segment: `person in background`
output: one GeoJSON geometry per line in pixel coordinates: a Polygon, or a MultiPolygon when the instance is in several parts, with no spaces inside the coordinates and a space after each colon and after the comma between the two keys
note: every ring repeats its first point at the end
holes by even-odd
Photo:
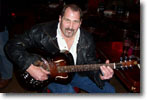
{"type": "MultiPolygon", "coordinates": [[[[80,27],[82,23],[82,11],[77,5],[73,4],[68,4],[70,5],[65,5],[62,11],[58,21],[54,21],[38,24],[33,27],[28,31],[23,34],[8,41],[5,48],[7,54],[12,61],[16,64],[17,64],[19,70],[26,71],[34,78],[37,80],[43,81],[48,79],[50,74],[50,72],[42,68],[35,66],[34,63],[41,59],[39,55],[33,55],[32,53],[28,52],[28,49],[35,48],[39,48],[49,53],[50,54],[55,54],[60,51],[65,50],[69,51],[72,54],[74,62],[74,65],[93,64],[98,63],[98,59],[96,57],[96,52],[94,42],[91,35],[80,27]]],[[[82,72],[75,72],[71,82],[70,81],[67,85],[53,82],[49,84],[48,85],[47,87],[51,92],[56,93],[75,93],[73,87],[77,87],[86,91],[90,93],[115,93],[115,89],[114,88],[107,80],[108,80],[112,78],[114,73],[113,69],[108,66],[102,66],[101,65],[100,70],[96,71],[82,72]]],[[[109,63],[108,59],[105,63],[109,63]]]]}
{"type": "Polygon", "coordinates": [[[1,7],[0,12],[0,89],[6,87],[10,81],[12,77],[13,72],[13,68],[12,64],[7,57],[4,50],[4,46],[6,43],[9,37],[8,26],[8,13],[7,0],[0,0],[1,4],[0,2],[0,9],[1,7]]]}

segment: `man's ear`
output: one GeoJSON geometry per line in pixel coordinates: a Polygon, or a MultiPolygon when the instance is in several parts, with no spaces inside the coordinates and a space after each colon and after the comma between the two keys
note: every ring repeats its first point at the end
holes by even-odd
{"type": "Polygon", "coordinates": [[[61,15],[59,15],[59,21],[60,23],[62,18],[61,15]]]}

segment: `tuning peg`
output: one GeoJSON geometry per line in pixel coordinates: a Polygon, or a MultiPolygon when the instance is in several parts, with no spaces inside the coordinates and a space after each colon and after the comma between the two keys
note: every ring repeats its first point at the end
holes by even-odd
{"type": "Polygon", "coordinates": [[[128,69],[128,66],[126,64],[124,68],[127,69],[128,69]]]}
{"type": "Polygon", "coordinates": [[[131,61],[132,63],[132,56],[129,56],[129,60],[130,64],[129,64],[128,68],[132,68],[131,61]]]}
{"type": "Polygon", "coordinates": [[[120,64],[123,60],[123,57],[120,57],[120,64]]]}
{"type": "MultiPolygon", "coordinates": [[[[129,68],[133,69],[132,63],[131,65],[130,63],[129,68]]],[[[130,60],[130,62],[131,62],[131,61],[130,60]]]]}
{"type": "Polygon", "coordinates": [[[125,55],[125,61],[129,60],[128,59],[127,55],[126,57],[125,55]]]}
{"type": "Polygon", "coordinates": [[[121,69],[124,70],[124,68],[125,67],[121,66],[121,69]]]}
{"type": "Polygon", "coordinates": [[[133,66],[131,65],[128,67],[131,69],[133,69],[133,66]]]}
{"type": "MultiPolygon", "coordinates": [[[[120,63],[124,62],[123,61],[123,57],[121,55],[120,59],[120,63]]],[[[120,66],[120,69],[123,70],[123,66],[120,66]]]]}
{"type": "Polygon", "coordinates": [[[130,57],[129,55],[129,61],[133,60],[132,59],[131,55],[130,57]]]}

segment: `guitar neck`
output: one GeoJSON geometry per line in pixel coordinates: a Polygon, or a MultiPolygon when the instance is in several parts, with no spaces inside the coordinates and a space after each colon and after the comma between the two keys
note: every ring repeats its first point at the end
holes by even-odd
{"type": "Polygon", "coordinates": [[[57,69],[59,73],[64,73],[64,72],[68,73],[73,72],[77,72],[88,71],[92,71],[99,70],[100,66],[106,65],[104,66],[109,66],[113,69],[117,68],[116,67],[116,63],[110,63],[108,64],[92,64],[80,65],[76,65],[62,66],[63,67],[59,66],[58,65],[57,69]]]}

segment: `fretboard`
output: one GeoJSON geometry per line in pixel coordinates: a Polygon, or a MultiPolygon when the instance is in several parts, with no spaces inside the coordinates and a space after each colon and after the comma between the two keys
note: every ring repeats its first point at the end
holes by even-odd
{"type": "Polygon", "coordinates": [[[99,70],[100,66],[106,65],[104,66],[109,66],[113,69],[117,68],[116,67],[116,63],[110,63],[108,64],[93,64],[79,65],[74,65],[62,66],[58,66],[57,69],[59,73],[63,73],[66,72],[64,73],[77,72],[88,71],[92,71],[99,70]]]}

